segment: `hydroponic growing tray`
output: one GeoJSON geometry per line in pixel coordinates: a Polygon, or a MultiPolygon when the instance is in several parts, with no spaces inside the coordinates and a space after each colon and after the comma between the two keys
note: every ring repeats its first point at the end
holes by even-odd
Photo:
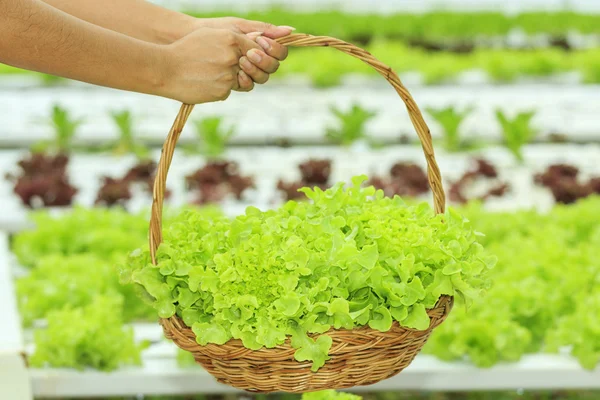
{"type": "MultiPolygon", "coordinates": [[[[358,79],[356,83],[318,91],[303,84],[275,85],[257,88],[252,94],[253,101],[249,103],[243,94],[232,94],[225,107],[219,103],[205,104],[193,112],[192,120],[212,115],[224,116],[226,122],[235,124],[237,133],[232,139],[232,143],[256,144],[260,145],[284,138],[293,143],[319,144],[325,141],[324,133],[327,126],[335,126],[336,122],[330,111],[331,105],[347,110],[353,101],[370,110],[377,111],[377,116],[367,124],[367,131],[380,140],[396,140],[404,133],[411,141],[416,141],[408,115],[399,111],[397,95],[384,81],[368,79],[369,90],[364,94],[365,79],[358,79]],[[270,113],[262,112],[266,107],[270,113]]],[[[434,137],[441,137],[441,129],[425,111],[427,107],[437,108],[454,107],[460,110],[468,106],[475,106],[473,113],[467,117],[460,129],[464,137],[496,142],[503,138],[494,115],[495,108],[500,108],[510,114],[526,110],[536,111],[533,125],[541,131],[536,140],[548,140],[551,133],[566,134],[570,142],[598,141],[597,111],[600,107],[600,87],[596,85],[582,85],[522,83],[518,85],[478,85],[469,90],[469,85],[425,86],[418,88],[418,100],[434,137]]],[[[22,96],[23,90],[3,88],[0,92],[0,118],[3,122],[0,132],[0,144],[4,146],[27,146],[51,137],[51,129],[39,120],[49,116],[53,103],[59,102],[74,118],[85,117],[85,122],[78,131],[75,140],[85,144],[104,144],[117,138],[117,130],[109,115],[110,110],[130,109],[135,119],[135,134],[143,141],[162,146],[168,127],[177,111],[177,104],[169,100],[152,98],[143,95],[87,86],[83,88],[27,88],[27,96],[22,96]]],[[[189,142],[195,138],[191,125],[182,134],[181,143],[189,142]]]]}
{"type": "MultiPolygon", "coordinates": [[[[143,353],[143,367],[125,368],[112,373],[107,373],[91,370],[81,372],[67,369],[31,369],[26,367],[23,354],[32,349],[26,339],[29,333],[21,331],[16,302],[13,296],[12,277],[15,262],[8,249],[8,235],[0,232],[0,313],[5,324],[0,332],[0,398],[14,400],[30,400],[34,397],[55,398],[68,397],[121,396],[161,394],[170,395],[197,393],[216,393],[235,392],[232,388],[218,384],[210,375],[198,367],[182,368],[176,364],[176,347],[167,341],[160,341],[162,332],[157,324],[135,324],[136,338],[159,341],[143,353]]],[[[600,388],[600,369],[593,372],[583,370],[575,359],[566,355],[540,355],[527,355],[518,363],[499,365],[489,369],[480,369],[467,363],[450,363],[442,362],[431,356],[421,355],[401,374],[370,387],[357,388],[358,391],[398,390],[447,391],[526,389],[583,389],[600,388]]]]}
{"type": "MultiPolygon", "coordinates": [[[[0,232],[0,312],[4,326],[0,333],[0,399],[29,400],[34,396],[46,398],[154,394],[222,393],[234,390],[216,383],[214,379],[200,368],[180,368],[176,361],[176,348],[170,343],[161,339],[162,333],[158,324],[135,324],[136,338],[149,339],[157,342],[143,352],[143,366],[136,368],[124,368],[112,373],[89,370],[81,372],[65,369],[28,369],[23,354],[31,351],[30,332],[21,330],[12,283],[13,273],[17,266],[9,250],[8,234],[0,232]]],[[[581,389],[600,388],[600,370],[590,372],[582,369],[577,361],[568,355],[527,355],[521,361],[511,364],[501,364],[489,369],[480,369],[468,363],[447,363],[422,354],[401,374],[374,386],[361,388],[356,390],[420,390],[429,391],[535,389],[581,389]]],[[[303,161],[310,156],[326,156],[334,159],[335,180],[348,178],[352,174],[371,169],[384,170],[393,162],[400,160],[419,161],[420,149],[413,147],[397,147],[378,153],[362,152],[359,157],[348,157],[348,150],[323,148],[280,150],[261,150],[261,158],[256,157],[259,150],[231,150],[231,157],[252,167],[246,173],[265,173],[269,189],[278,177],[294,178],[296,161],[303,161]]],[[[538,168],[560,160],[576,164],[584,170],[593,171],[600,156],[600,149],[596,146],[586,146],[584,151],[576,146],[545,146],[528,149],[528,163],[525,168],[538,168]]],[[[102,166],[110,163],[103,156],[76,156],[73,173],[80,173],[76,181],[90,181],[104,172],[102,166]]],[[[182,180],[189,166],[197,166],[199,160],[176,156],[170,182],[182,180]]],[[[440,162],[445,170],[458,172],[466,167],[465,155],[455,156],[440,153],[440,162]]],[[[3,228],[16,232],[26,227],[25,213],[21,210],[21,217],[11,222],[5,218],[13,212],[3,204],[3,228]]],[[[510,157],[498,149],[486,149],[483,155],[498,162],[503,170],[511,164],[510,157]]],[[[526,193],[529,202],[540,204],[543,194],[531,192],[532,184],[527,176],[527,182],[522,180],[518,193],[526,193]]],[[[519,184],[522,170],[509,168],[507,174],[513,184],[519,184]]],[[[2,155],[1,160],[18,159],[19,153],[13,152],[12,156],[2,155]]],[[[122,165],[114,167],[112,172],[125,167],[125,160],[122,165]]],[[[241,205],[231,212],[240,211],[241,205]]],[[[83,196],[90,198],[90,193],[83,196]]]]}

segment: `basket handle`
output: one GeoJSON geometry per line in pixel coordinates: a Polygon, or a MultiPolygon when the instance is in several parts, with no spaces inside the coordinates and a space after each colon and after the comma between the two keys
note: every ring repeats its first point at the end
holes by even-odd
{"type": "MultiPolygon", "coordinates": [[[[411,120],[420,140],[427,164],[428,179],[433,195],[434,208],[436,213],[443,213],[445,209],[445,195],[442,184],[441,174],[435,158],[430,131],[416,103],[395,72],[366,51],[351,44],[338,39],[322,36],[313,36],[305,34],[293,34],[276,40],[281,44],[294,47],[333,47],[370,65],[385,78],[394,88],[404,102],[411,120]]],[[[195,105],[183,104],[164,143],[153,187],[153,198],[149,232],[149,246],[152,262],[156,265],[156,252],[162,240],[162,220],[163,202],[166,185],[167,174],[173,157],[175,147],[178,139],[194,106],[195,105]]]]}

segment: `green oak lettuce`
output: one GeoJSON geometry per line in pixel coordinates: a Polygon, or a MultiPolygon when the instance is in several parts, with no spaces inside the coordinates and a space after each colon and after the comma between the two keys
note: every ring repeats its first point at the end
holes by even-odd
{"type": "Polygon", "coordinates": [[[137,365],[141,364],[140,353],[147,343],[135,344],[133,328],[124,328],[120,310],[123,306],[121,299],[117,297],[97,296],[93,302],[84,307],[78,308],[68,307],[50,312],[47,317],[48,327],[35,331],[35,352],[29,359],[31,366],[36,367],[50,366],[60,368],[70,368],[83,369],[88,367],[106,371],[112,371],[123,365],[137,365]]]}
{"type": "Polygon", "coordinates": [[[72,307],[83,307],[91,304],[96,297],[102,295],[113,297],[121,297],[124,303],[123,312],[123,318],[126,322],[137,320],[156,320],[156,314],[153,309],[139,299],[132,286],[124,286],[119,284],[118,275],[115,265],[95,255],[86,253],[67,256],[54,254],[42,257],[29,274],[16,280],[17,297],[23,325],[28,327],[36,320],[45,318],[50,311],[60,309],[68,305],[72,307]]]}
{"type": "Polygon", "coordinates": [[[127,255],[131,249],[142,245],[147,242],[148,218],[140,214],[131,214],[121,209],[104,209],[100,208],[88,209],[81,207],[77,207],[65,213],[54,215],[44,210],[32,213],[31,217],[35,225],[34,229],[22,231],[13,237],[12,249],[21,265],[25,267],[34,267],[43,256],[50,254],[71,255],[84,253],[89,254],[94,254],[106,260],[117,260],[127,255]]]}
{"type": "Polygon", "coordinates": [[[433,307],[441,295],[453,295],[469,303],[487,287],[485,272],[495,264],[494,257],[486,255],[468,221],[454,212],[436,216],[427,203],[409,206],[399,198],[386,198],[381,191],[361,187],[366,177],[353,178],[353,184],[347,187],[340,183],[325,191],[318,189],[302,189],[311,202],[288,202],[277,210],[261,211],[250,206],[244,214],[232,220],[224,218],[208,218],[195,211],[187,211],[164,232],[164,241],[157,253],[158,266],[151,265],[148,251],[135,250],[121,270],[121,283],[132,283],[163,319],[177,314],[194,331],[199,344],[223,344],[233,338],[238,339],[249,349],[271,348],[282,343],[289,337],[298,361],[312,361],[315,371],[328,360],[332,339],[324,333],[331,329],[347,329],[367,325],[376,330],[387,331],[395,321],[404,327],[423,330],[430,326],[426,310],[433,307]]]}
{"type": "Polygon", "coordinates": [[[423,350],[447,361],[467,358],[477,366],[488,367],[502,361],[517,361],[525,354],[546,351],[570,350],[585,368],[593,369],[600,362],[600,298],[596,290],[600,282],[600,259],[597,252],[600,247],[600,229],[597,215],[600,208],[600,197],[590,197],[571,206],[559,205],[546,214],[525,211],[490,213],[474,203],[460,211],[472,220],[475,227],[487,233],[482,241],[488,251],[498,256],[498,263],[489,276],[493,284],[486,294],[485,299],[476,299],[468,312],[460,308],[453,311],[448,320],[434,332],[423,350]]]}

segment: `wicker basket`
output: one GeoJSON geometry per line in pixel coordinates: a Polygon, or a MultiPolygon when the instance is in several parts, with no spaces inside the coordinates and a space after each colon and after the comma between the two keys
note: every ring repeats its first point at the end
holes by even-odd
{"type": "MultiPolygon", "coordinates": [[[[194,333],[176,316],[160,321],[166,337],[174,341],[181,349],[191,352],[197,361],[220,382],[244,390],[254,392],[291,392],[296,393],[328,389],[342,389],[360,385],[372,384],[397,374],[410,364],[427,340],[432,330],[444,321],[452,307],[453,299],[443,295],[434,308],[428,311],[431,320],[430,327],[423,331],[401,328],[396,321],[389,331],[382,332],[365,327],[356,328],[352,330],[331,330],[327,333],[333,340],[329,361],[316,372],[311,372],[311,362],[299,362],[294,359],[295,350],[288,342],[275,348],[254,351],[245,348],[240,340],[231,340],[222,346],[212,344],[204,346],[197,344],[194,333]]],[[[435,213],[444,213],[445,199],[439,169],[435,159],[430,133],[420,111],[410,94],[393,71],[364,50],[338,39],[327,37],[318,37],[302,34],[294,34],[277,40],[282,44],[289,46],[308,47],[315,46],[332,47],[357,58],[372,66],[389,81],[404,102],[421,142],[428,168],[428,180],[433,193],[435,213]]],[[[165,142],[154,183],[152,211],[150,223],[150,250],[153,263],[156,264],[156,251],[162,240],[162,208],[168,170],[173,157],[175,145],[194,106],[183,104],[165,142]]]]}

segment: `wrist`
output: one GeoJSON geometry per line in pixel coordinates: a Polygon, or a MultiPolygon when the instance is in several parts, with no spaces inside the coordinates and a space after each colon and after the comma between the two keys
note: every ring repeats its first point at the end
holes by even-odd
{"type": "Polygon", "coordinates": [[[182,13],[173,12],[163,18],[161,24],[156,24],[154,31],[155,43],[167,45],[177,41],[195,30],[199,27],[198,19],[182,13]]]}
{"type": "Polygon", "coordinates": [[[144,65],[142,76],[143,84],[145,88],[144,92],[161,97],[173,98],[169,91],[169,82],[174,73],[171,50],[172,45],[154,44],[149,44],[147,51],[147,59],[144,65]]]}

